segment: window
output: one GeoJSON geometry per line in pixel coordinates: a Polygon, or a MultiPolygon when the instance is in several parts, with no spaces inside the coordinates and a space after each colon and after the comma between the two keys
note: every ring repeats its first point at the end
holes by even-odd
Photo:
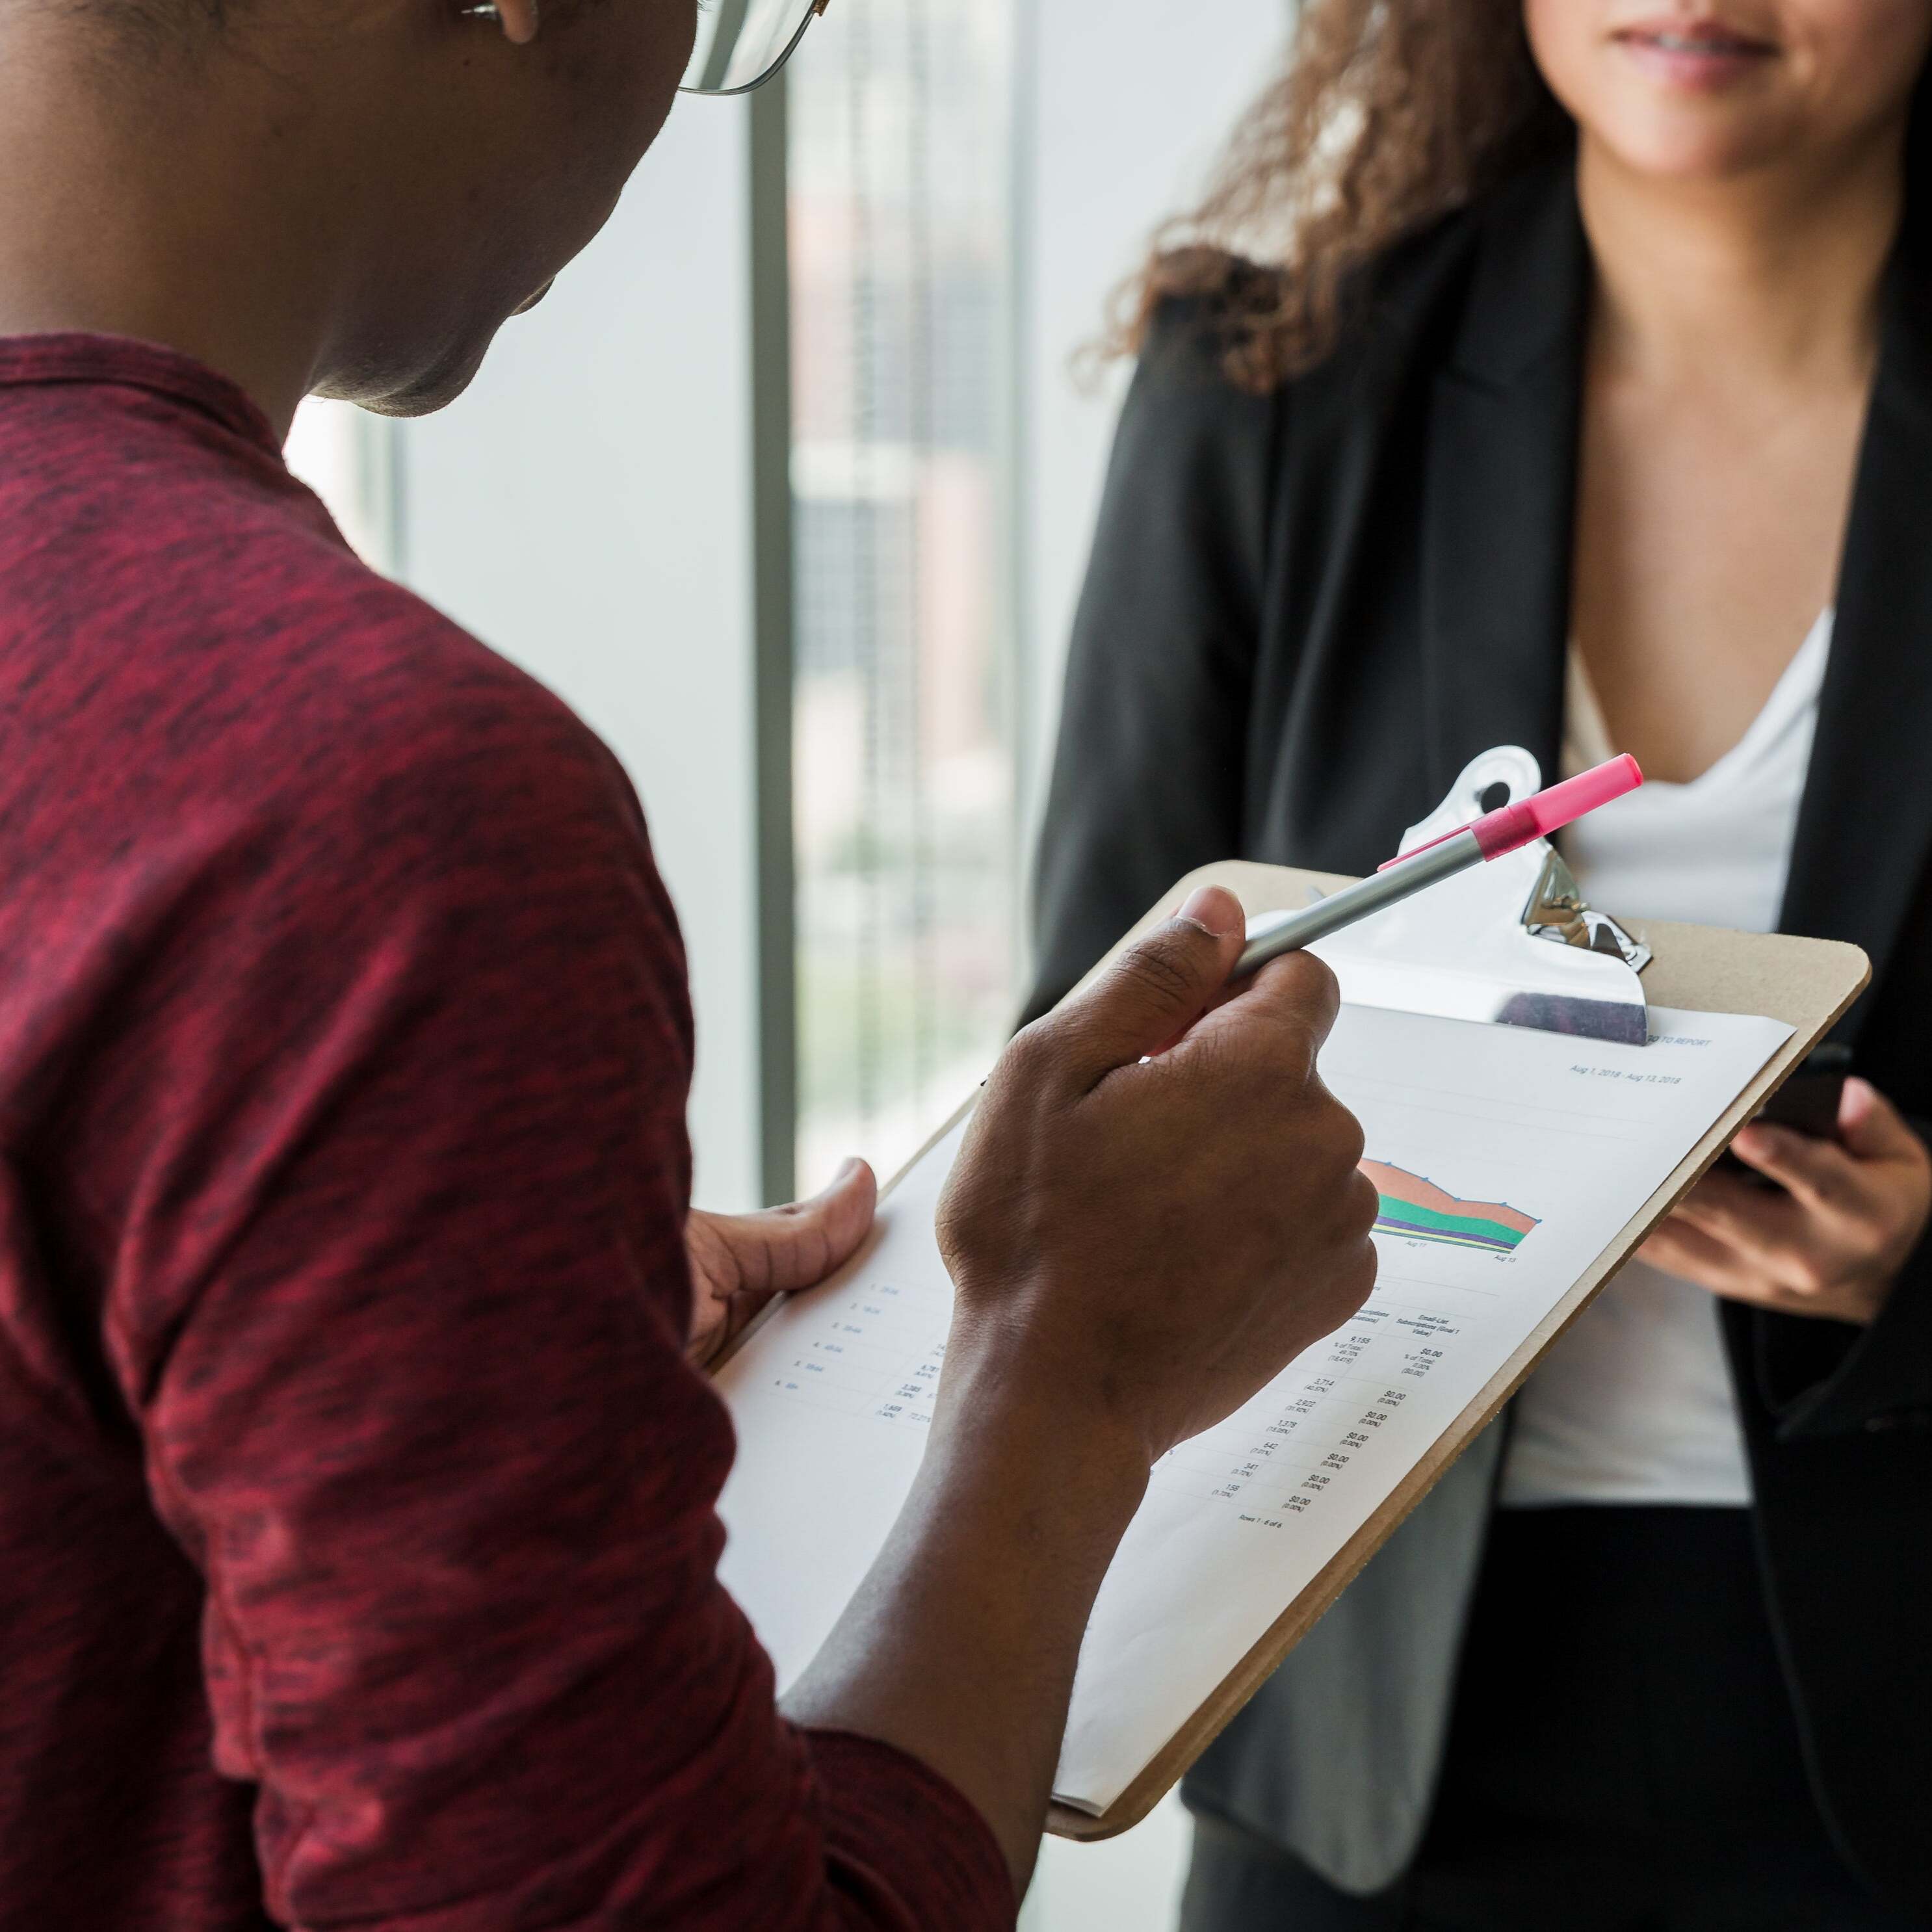
{"type": "Polygon", "coordinates": [[[788,208],[791,312],[794,586],[794,776],[800,1186],[818,1185],[844,1154],[860,1150],[890,1172],[982,1078],[1013,1017],[1019,936],[1012,628],[1003,596],[1008,239],[1009,10],[984,0],[841,0],[790,69],[788,208]]]}

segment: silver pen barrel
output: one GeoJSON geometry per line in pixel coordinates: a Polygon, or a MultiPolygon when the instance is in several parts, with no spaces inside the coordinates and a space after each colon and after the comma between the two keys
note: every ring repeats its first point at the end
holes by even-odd
{"type": "Polygon", "coordinates": [[[1296,950],[1482,861],[1484,854],[1473,832],[1465,830],[1400,860],[1300,910],[1259,915],[1248,923],[1246,944],[1230,977],[1240,977],[1252,973],[1270,959],[1296,950]]]}

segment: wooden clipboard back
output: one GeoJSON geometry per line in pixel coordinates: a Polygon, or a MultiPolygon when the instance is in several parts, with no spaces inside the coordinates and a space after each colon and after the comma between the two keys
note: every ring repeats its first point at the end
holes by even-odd
{"type": "MultiPolygon", "coordinates": [[[[1048,1830],[1060,1837],[1090,1841],[1113,1836],[1139,1822],[1190,1766],[1334,1602],[1460,1453],[1498,1414],[1544,1352],[1850,1005],[1870,979],[1870,962],[1859,948],[1839,942],[1739,933],[1695,926],[1652,922],[1640,930],[1655,956],[1642,976],[1649,1005],[1766,1016],[1791,1025],[1793,1034],[1739,1097],[1350,1542],[1290,1605],[1208,1699],[1106,1812],[1098,1816],[1057,1804],[1049,1810],[1048,1830]]],[[[1328,891],[1350,881],[1342,876],[1227,860],[1196,870],[1178,883],[1114,948],[1108,959],[1161,920],[1196,886],[1218,884],[1235,892],[1250,914],[1304,906],[1312,886],[1328,891]]]]}

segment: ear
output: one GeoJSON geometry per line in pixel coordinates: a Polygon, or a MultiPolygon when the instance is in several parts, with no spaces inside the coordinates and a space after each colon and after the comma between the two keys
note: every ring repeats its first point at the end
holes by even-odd
{"type": "Polygon", "coordinates": [[[536,38],[539,24],[538,0],[496,0],[496,8],[506,38],[514,44],[526,44],[536,38]]]}

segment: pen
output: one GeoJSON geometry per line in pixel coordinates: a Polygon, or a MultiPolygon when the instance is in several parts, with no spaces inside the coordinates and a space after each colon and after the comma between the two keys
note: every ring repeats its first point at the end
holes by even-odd
{"type": "Polygon", "coordinates": [[[1248,922],[1247,943],[1230,977],[1250,974],[1268,961],[1307,944],[1480,862],[1495,859],[1550,834],[1641,785],[1643,776],[1636,760],[1626,753],[1527,798],[1481,816],[1465,826],[1424,844],[1386,862],[1377,872],[1301,910],[1262,915],[1248,922]]]}

